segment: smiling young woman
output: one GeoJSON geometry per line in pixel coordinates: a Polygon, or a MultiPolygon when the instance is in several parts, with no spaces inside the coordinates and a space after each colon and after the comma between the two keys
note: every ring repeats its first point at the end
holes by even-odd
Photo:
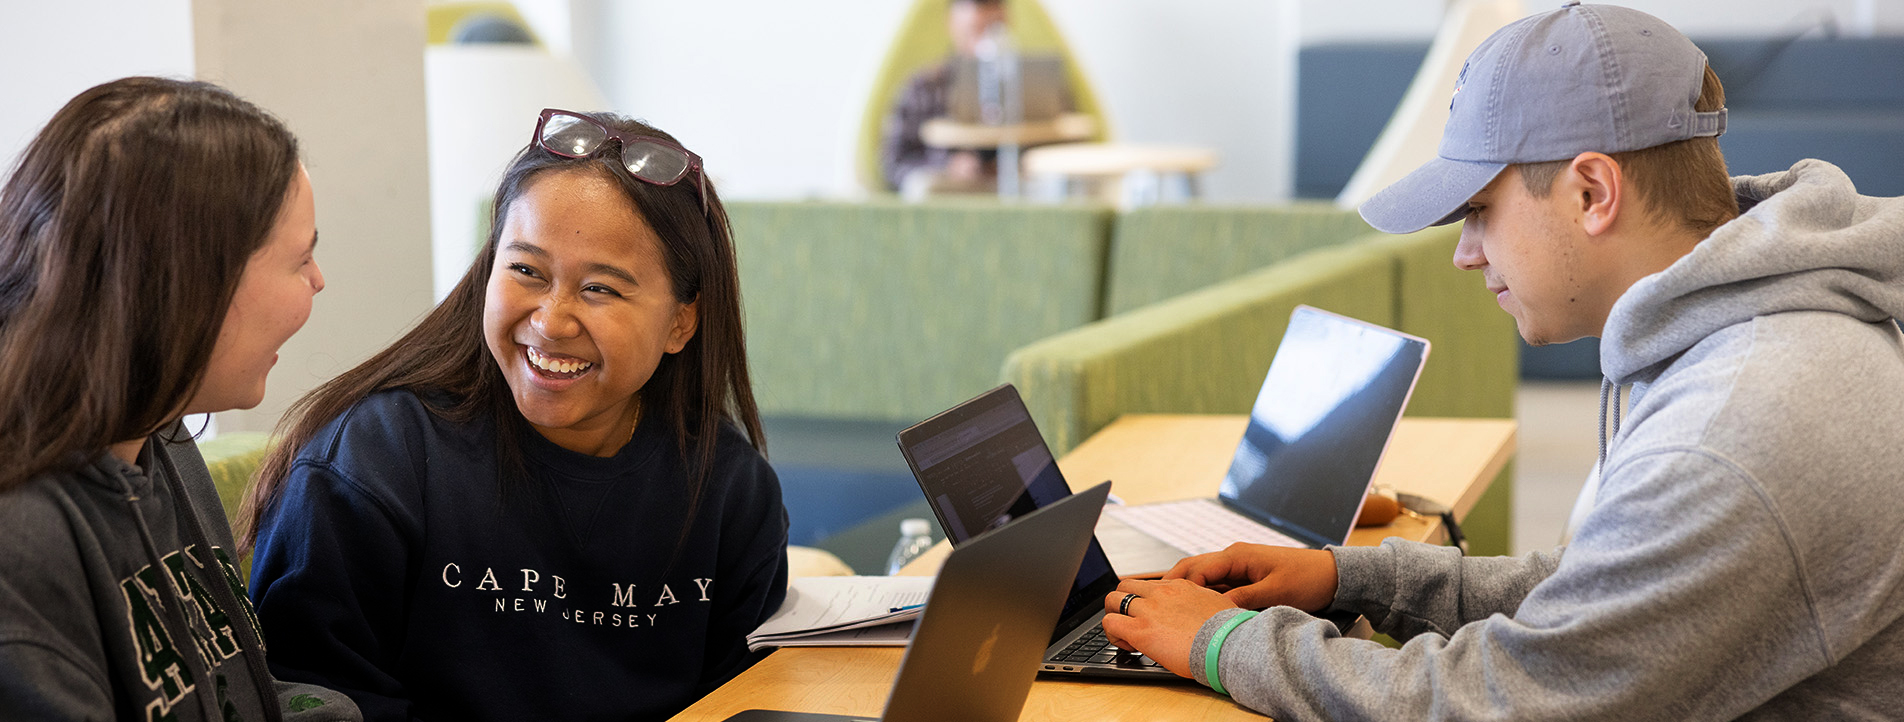
{"type": "Polygon", "coordinates": [[[395,344],[299,401],[247,499],[248,538],[255,541],[254,599],[273,644],[273,668],[293,678],[327,681],[356,699],[372,719],[661,719],[671,715],[752,663],[743,638],[776,609],[785,595],[787,523],[776,477],[760,453],[763,443],[746,367],[736,265],[724,210],[694,156],[655,128],[613,116],[548,110],[538,119],[534,140],[515,159],[496,194],[490,237],[460,283],[438,307],[395,344]]]}
{"type": "Polygon", "coordinates": [[[667,355],[681,352],[696,331],[696,301],[678,301],[660,251],[661,241],[608,176],[564,172],[535,180],[518,200],[503,231],[486,296],[483,324],[486,342],[510,387],[518,410],[538,433],[566,448],[599,456],[611,456],[632,434],[639,411],[637,394],[667,355]],[[628,208],[627,213],[602,213],[598,208],[628,208]]]}

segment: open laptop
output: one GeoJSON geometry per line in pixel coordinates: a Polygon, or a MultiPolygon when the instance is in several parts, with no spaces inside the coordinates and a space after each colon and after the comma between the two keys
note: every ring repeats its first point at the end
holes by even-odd
{"type": "MultiPolygon", "coordinates": [[[[898,433],[898,444],[955,550],[987,532],[1025,515],[1067,499],[1072,494],[1016,390],[1007,383],[898,433]]],[[[1046,673],[1099,675],[1175,680],[1180,679],[1144,656],[1123,653],[1107,643],[1099,623],[1104,613],[1103,600],[1120,582],[1101,546],[1092,538],[1080,564],[1061,573],[1072,585],[1057,626],[1050,633],[1041,670],[1046,673]]]]}
{"type": "MultiPolygon", "coordinates": [[[[1067,110],[1068,87],[1064,73],[1065,67],[1061,57],[1053,54],[1019,54],[1020,122],[1037,122],[1051,120],[1067,110]]],[[[974,58],[960,58],[953,63],[947,97],[948,117],[962,123],[1003,123],[1004,118],[992,119],[983,117],[985,103],[981,100],[982,88],[979,62],[974,58]]]]}
{"type": "Polygon", "coordinates": [[[1297,306],[1253,406],[1245,432],[1215,499],[1199,499],[1107,509],[1107,528],[1122,524],[1155,541],[1145,550],[1120,543],[1123,566],[1134,571],[1164,571],[1182,557],[1218,551],[1235,542],[1314,548],[1346,542],[1387,445],[1425,364],[1430,344],[1424,339],[1307,306],[1297,306]]]}
{"type": "Polygon", "coordinates": [[[1110,486],[1107,482],[1051,504],[1003,526],[974,537],[954,549],[943,564],[907,649],[881,718],[749,709],[727,718],[731,722],[801,722],[827,720],[896,720],[927,722],[1006,722],[1018,719],[1034,679],[1045,638],[1065,596],[1071,573],[1081,562],[1110,486]]]}

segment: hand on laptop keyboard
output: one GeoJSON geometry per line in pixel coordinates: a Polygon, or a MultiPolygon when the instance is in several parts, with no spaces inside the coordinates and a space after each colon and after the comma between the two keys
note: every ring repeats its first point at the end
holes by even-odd
{"type": "Polygon", "coordinates": [[[1335,595],[1337,578],[1333,553],[1329,551],[1249,544],[1234,544],[1222,551],[1183,559],[1163,576],[1167,579],[1183,579],[1202,587],[1220,590],[1234,605],[1248,609],[1260,609],[1272,606],[1289,606],[1313,613],[1328,607],[1335,595]]]}
{"type": "Polygon", "coordinates": [[[1237,608],[1225,596],[1179,579],[1166,581],[1125,580],[1105,598],[1106,613],[1102,620],[1106,635],[1119,647],[1145,654],[1173,673],[1186,677],[1190,677],[1189,652],[1193,638],[1203,623],[1219,612],[1237,608]],[[1127,605],[1124,600],[1130,595],[1136,595],[1127,605]]]}

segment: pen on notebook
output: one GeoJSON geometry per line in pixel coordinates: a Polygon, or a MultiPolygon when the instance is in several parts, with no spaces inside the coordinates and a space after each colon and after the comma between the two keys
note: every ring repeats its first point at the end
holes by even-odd
{"type": "Polygon", "coordinates": [[[922,603],[901,606],[897,606],[889,608],[889,613],[893,613],[912,610],[921,608],[926,605],[922,603]]]}

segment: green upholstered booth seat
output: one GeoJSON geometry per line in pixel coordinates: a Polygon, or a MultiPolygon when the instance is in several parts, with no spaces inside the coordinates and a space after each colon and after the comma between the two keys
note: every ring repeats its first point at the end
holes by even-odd
{"type": "Polygon", "coordinates": [[[256,471],[261,464],[269,443],[269,435],[259,432],[227,432],[208,440],[199,442],[198,446],[213,479],[228,520],[236,530],[237,522],[236,517],[243,495],[256,471]]]}
{"type": "Polygon", "coordinates": [[[1462,271],[1451,263],[1460,228],[1459,224],[1398,236],[1372,234],[1356,240],[1358,244],[1387,253],[1395,264],[1397,286],[1394,328],[1430,340],[1431,355],[1408,406],[1407,415],[1441,417],[1513,418],[1519,359],[1518,335],[1512,317],[1501,310],[1478,272],[1462,271]]]}
{"type": "Polygon", "coordinates": [[[1379,250],[1350,245],[1316,250],[1221,283],[1052,336],[1014,351],[1004,362],[1002,378],[1018,387],[1054,454],[1061,455],[1124,413],[1245,413],[1251,407],[1294,307],[1304,303],[1385,326],[1393,324],[1395,273],[1390,257],[1379,250]]]}
{"type": "Polygon", "coordinates": [[[1096,319],[1100,305],[1112,211],[1103,206],[1008,204],[992,199],[936,201],[919,205],[879,199],[861,202],[736,202],[728,205],[737,249],[754,389],[763,414],[856,419],[915,420],[934,414],[994,385],[999,363],[1010,350],[1096,319]]]}
{"type": "MultiPolygon", "coordinates": [[[[1512,317],[1501,310],[1478,273],[1460,270],[1451,263],[1461,226],[1453,225],[1401,236],[1373,235],[1359,242],[1387,252],[1397,265],[1397,328],[1431,341],[1431,355],[1406,410],[1406,416],[1514,418],[1520,355],[1519,338],[1512,317]]],[[[1488,556],[1512,554],[1513,465],[1508,464],[1463,521],[1472,554],[1488,556]]]]}
{"type": "MultiPolygon", "coordinates": [[[[270,443],[268,434],[257,432],[227,432],[197,443],[215,485],[228,522],[236,537],[238,530],[238,514],[243,496],[262,461],[270,443]]],[[[237,560],[242,578],[249,580],[251,555],[247,553],[237,560]]]]}
{"type": "Polygon", "coordinates": [[[1336,244],[1372,232],[1355,211],[1324,203],[1307,202],[1294,204],[1247,206],[1199,205],[1145,207],[1120,214],[1114,223],[1105,316],[1111,316],[1223,281],[1315,249],[1336,244]]]}

